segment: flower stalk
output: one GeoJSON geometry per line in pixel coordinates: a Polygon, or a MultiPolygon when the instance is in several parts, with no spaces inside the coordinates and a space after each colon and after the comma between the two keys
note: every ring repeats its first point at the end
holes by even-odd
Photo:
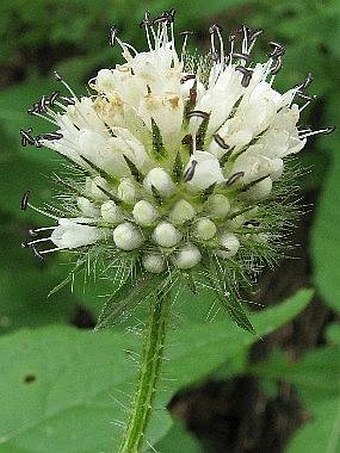
{"type": "Polygon", "coordinates": [[[171,297],[167,293],[164,297],[159,295],[150,298],[149,303],[149,311],[147,324],[144,336],[144,341],[137,385],[129,416],[127,427],[122,442],[118,451],[120,453],[137,453],[140,449],[144,436],[150,415],[152,411],[154,399],[159,379],[164,350],[167,323],[171,305],[171,297]]]}

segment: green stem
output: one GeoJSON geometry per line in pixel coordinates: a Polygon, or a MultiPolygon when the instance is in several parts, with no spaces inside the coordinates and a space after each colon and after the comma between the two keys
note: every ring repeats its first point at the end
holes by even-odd
{"type": "Polygon", "coordinates": [[[171,304],[171,299],[168,295],[164,297],[152,297],[150,300],[148,322],[145,333],[142,356],[140,366],[136,392],[134,398],[124,438],[117,453],[137,453],[140,449],[152,409],[158,381],[160,373],[160,369],[163,356],[167,321],[171,304]]]}

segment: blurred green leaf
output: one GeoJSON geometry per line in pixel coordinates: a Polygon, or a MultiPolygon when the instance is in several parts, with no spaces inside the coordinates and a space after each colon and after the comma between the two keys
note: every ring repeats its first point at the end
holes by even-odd
{"type": "MultiPolygon", "coordinates": [[[[203,453],[204,451],[197,440],[184,429],[182,425],[176,421],[163,439],[155,445],[156,452],[167,453],[172,453],[176,451],[187,453],[203,453]]],[[[150,449],[146,451],[149,453],[154,452],[154,449],[150,449]]]]}
{"type": "Polygon", "coordinates": [[[21,450],[56,452],[65,451],[79,452],[113,451],[121,433],[116,424],[117,420],[122,418],[123,411],[116,401],[122,399],[121,390],[123,394],[128,390],[135,374],[135,367],[127,360],[128,350],[135,346],[135,341],[130,337],[112,332],[86,333],[65,327],[57,326],[33,331],[22,331],[0,339],[0,355],[2,375],[0,418],[0,451],[9,451],[9,447],[21,450]]]}
{"type": "MultiPolygon", "coordinates": [[[[41,451],[58,452],[62,451],[89,452],[115,449],[121,433],[115,425],[115,421],[125,419],[123,407],[128,406],[136,369],[126,357],[135,357],[140,340],[130,334],[106,331],[95,333],[86,333],[62,326],[53,326],[30,331],[24,330],[0,339],[0,367],[3,371],[2,376],[0,418],[0,451],[8,451],[6,447],[41,451]]],[[[258,338],[239,329],[229,320],[203,325],[190,325],[181,331],[169,335],[167,359],[164,363],[162,384],[165,388],[160,391],[156,403],[156,409],[146,436],[151,445],[156,443],[171,429],[172,421],[164,408],[171,395],[181,387],[206,376],[211,370],[253,343],[258,338]]],[[[311,298],[312,292],[304,290],[283,304],[254,315],[253,319],[259,335],[265,335],[291,319],[305,307],[311,298]]]]}
{"type": "MultiPolygon", "coordinates": [[[[275,353],[270,361],[250,367],[249,371],[257,376],[274,380],[284,380],[295,385],[301,398],[309,419],[296,433],[288,449],[289,453],[302,453],[307,451],[314,452],[324,451],[328,453],[336,453],[340,445],[340,368],[339,360],[340,352],[340,343],[319,348],[306,354],[303,359],[295,363],[287,362],[282,354],[275,353]]],[[[337,331],[336,339],[339,339],[340,326],[332,326],[333,334],[331,338],[335,338],[334,332],[337,331]]]]}

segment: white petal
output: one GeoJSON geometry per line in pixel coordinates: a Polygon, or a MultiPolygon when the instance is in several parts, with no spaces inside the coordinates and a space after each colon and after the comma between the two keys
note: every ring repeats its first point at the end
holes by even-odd
{"type": "Polygon", "coordinates": [[[220,183],[224,181],[223,175],[218,159],[214,156],[208,152],[200,151],[196,151],[191,155],[190,160],[186,168],[184,173],[188,171],[192,166],[193,162],[197,162],[197,163],[194,169],[194,174],[191,180],[187,182],[190,187],[196,191],[203,190],[215,183],[220,183]]]}

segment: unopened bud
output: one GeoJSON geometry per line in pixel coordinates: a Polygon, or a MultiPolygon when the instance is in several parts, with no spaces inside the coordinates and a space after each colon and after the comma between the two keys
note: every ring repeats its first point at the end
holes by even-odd
{"type": "Polygon", "coordinates": [[[77,205],[80,210],[85,216],[90,217],[98,217],[100,214],[100,210],[92,203],[86,198],[84,197],[78,197],[77,200],[77,205]]]}
{"type": "Polygon", "coordinates": [[[220,243],[223,248],[223,249],[218,251],[217,253],[220,258],[230,258],[235,255],[240,247],[240,243],[236,236],[234,234],[228,233],[224,233],[220,238],[220,243]]]}
{"type": "Polygon", "coordinates": [[[165,261],[163,257],[161,255],[157,254],[150,254],[144,256],[142,262],[144,267],[148,272],[155,273],[159,273],[163,271],[165,267],[165,261]]]}
{"type": "Polygon", "coordinates": [[[220,242],[222,249],[217,252],[218,256],[222,258],[229,258],[233,256],[238,252],[240,245],[238,238],[234,235],[229,233],[224,233],[220,238],[220,242]]]}
{"type": "Polygon", "coordinates": [[[121,223],[124,219],[123,215],[120,208],[112,201],[110,200],[102,204],[101,209],[101,215],[104,220],[105,221],[110,223],[115,224],[121,223]]]}
{"type": "Polygon", "coordinates": [[[154,206],[149,202],[145,200],[139,200],[141,201],[137,202],[133,209],[132,213],[137,224],[138,224],[142,226],[148,226],[153,224],[157,218],[158,214],[154,206]]]}
{"type": "Polygon", "coordinates": [[[199,219],[195,225],[195,232],[198,238],[204,240],[208,240],[212,239],[215,235],[217,230],[216,226],[213,221],[209,219],[204,217],[204,218],[199,219]]]}
{"type": "Polygon", "coordinates": [[[129,251],[140,247],[144,241],[144,239],[142,235],[136,226],[131,223],[127,222],[122,224],[121,224],[116,227],[113,233],[113,238],[115,243],[117,247],[123,250],[129,251]]]}
{"type": "Polygon", "coordinates": [[[214,194],[216,195],[211,195],[209,198],[209,212],[212,216],[217,218],[221,218],[225,217],[228,213],[230,208],[230,204],[228,200],[228,198],[223,195],[219,194],[214,194]]]}
{"type": "Polygon", "coordinates": [[[193,219],[196,214],[196,212],[194,208],[190,203],[185,200],[182,199],[177,202],[174,206],[172,210],[169,215],[169,219],[172,223],[180,225],[192,219],[193,219]]]}
{"type": "Polygon", "coordinates": [[[201,259],[201,254],[199,250],[195,245],[191,244],[186,244],[176,255],[175,259],[174,260],[176,266],[181,269],[189,269],[193,267],[199,263],[201,259]]]}
{"type": "Polygon", "coordinates": [[[170,223],[166,222],[162,222],[157,225],[154,231],[152,236],[154,241],[158,244],[163,247],[173,247],[181,241],[182,237],[182,233],[170,223]]]}
{"type": "Polygon", "coordinates": [[[136,188],[134,183],[129,179],[124,179],[120,184],[118,187],[118,197],[123,201],[128,204],[134,204],[138,200],[138,196],[136,188]]]}
{"type": "Polygon", "coordinates": [[[158,191],[161,196],[165,198],[170,197],[174,193],[175,189],[175,185],[172,180],[169,174],[162,168],[153,168],[147,175],[144,181],[144,187],[152,194],[152,186],[158,191]]]}

